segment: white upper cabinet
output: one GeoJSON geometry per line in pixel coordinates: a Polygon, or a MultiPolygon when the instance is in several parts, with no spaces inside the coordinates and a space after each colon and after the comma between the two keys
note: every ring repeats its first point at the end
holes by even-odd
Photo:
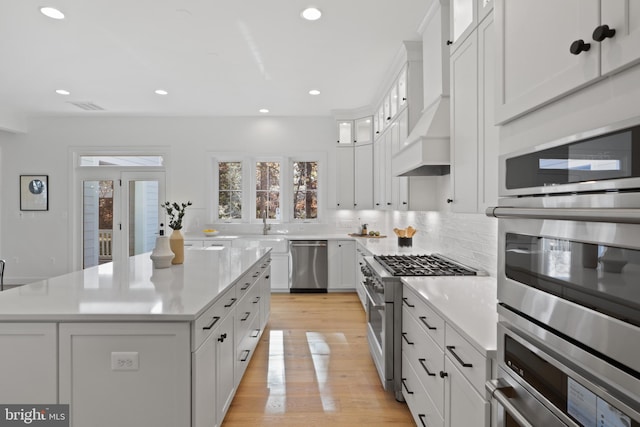
{"type": "Polygon", "coordinates": [[[353,129],[354,125],[353,121],[349,120],[338,121],[338,144],[352,144],[354,141],[354,133],[353,129]]]}
{"type": "Polygon", "coordinates": [[[406,106],[407,102],[407,94],[408,96],[407,87],[407,69],[405,66],[398,77],[397,85],[398,103],[398,110],[402,109],[406,106]]]}
{"type": "Polygon", "coordinates": [[[336,149],[336,209],[354,209],[354,181],[355,177],[354,172],[354,150],[353,145],[345,146],[338,146],[336,149]]]}
{"type": "Polygon", "coordinates": [[[596,81],[606,75],[636,63],[640,58],[640,2],[627,0],[576,0],[568,1],[542,0],[531,2],[496,0],[495,17],[497,36],[497,106],[496,117],[497,123],[503,123],[544,105],[596,81]]]}
{"type": "Polygon", "coordinates": [[[602,63],[602,74],[606,74],[633,63],[640,59],[640,35],[640,3],[636,0],[603,0],[601,4],[601,24],[594,30],[592,37],[601,47],[602,63]]]}
{"type": "Polygon", "coordinates": [[[458,41],[463,41],[471,32],[477,24],[477,4],[476,0],[452,0],[450,4],[451,11],[450,16],[451,41],[454,49],[459,45],[458,41]]]}
{"type": "Polygon", "coordinates": [[[460,45],[471,33],[477,26],[493,9],[493,0],[451,0],[450,7],[450,31],[449,40],[447,44],[452,45],[451,53],[453,53],[460,45]]]}
{"type": "Polygon", "coordinates": [[[354,121],[355,131],[356,136],[354,142],[359,143],[370,143],[372,140],[372,117],[364,117],[354,121]]]}

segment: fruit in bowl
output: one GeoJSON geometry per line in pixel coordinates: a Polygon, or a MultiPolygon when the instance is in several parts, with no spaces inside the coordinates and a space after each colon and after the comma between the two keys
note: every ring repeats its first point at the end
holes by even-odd
{"type": "Polygon", "coordinates": [[[218,230],[212,229],[204,229],[203,232],[206,236],[214,236],[218,234],[219,232],[218,230]]]}

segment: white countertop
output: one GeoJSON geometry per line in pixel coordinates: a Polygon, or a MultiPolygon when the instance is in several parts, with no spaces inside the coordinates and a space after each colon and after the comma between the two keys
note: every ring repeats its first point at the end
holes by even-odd
{"type": "Polygon", "coordinates": [[[497,346],[497,329],[498,315],[496,310],[497,302],[497,283],[495,277],[485,276],[439,276],[437,277],[420,277],[402,278],[403,283],[411,287],[439,314],[480,352],[487,357],[495,357],[497,346]]]}
{"type": "Polygon", "coordinates": [[[154,270],[148,253],[132,257],[123,264],[109,263],[11,289],[0,293],[0,321],[149,321],[153,320],[174,321],[193,321],[244,273],[269,252],[268,248],[237,249],[233,248],[203,248],[185,251],[185,264],[154,270]]]}

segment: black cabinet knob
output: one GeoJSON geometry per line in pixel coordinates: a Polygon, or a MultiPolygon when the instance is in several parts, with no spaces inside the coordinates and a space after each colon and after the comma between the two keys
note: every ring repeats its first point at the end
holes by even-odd
{"type": "Polygon", "coordinates": [[[374,205],[379,206],[380,206],[380,203],[377,203],[374,205]]]}
{"type": "Polygon", "coordinates": [[[403,205],[407,205],[409,203],[405,202],[402,202],[403,205]]]}
{"type": "Polygon", "coordinates": [[[570,48],[570,52],[575,55],[577,55],[581,53],[582,52],[589,51],[591,46],[591,44],[589,43],[585,43],[584,40],[580,39],[575,41],[571,44],[570,48]]]}
{"type": "Polygon", "coordinates": [[[454,43],[450,40],[447,40],[446,42],[446,46],[447,44],[448,46],[453,44],[454,43]]]}
{"type": "Polygon", "coordinates": [[[452,203],[453,201],[453,199],[449,198],[447,199],[446,200],[447,203],[452,203]]]}
{"type": "Polygon", "coordinates": [[[611,29],[608,25],[602,25],[597,27],[596,27],[594,31],[592,36],[593,40],[598,41],[596,42],[601,42],[607,38],[613,38],[615,35],[616,31],[615,29],[611,29]]]}
{"type": "Polygon", "coordinates": [[[448,373],[444,372],[445,371],[440,371],[439,374],[440,377],[443,378],[444,378],[448,376],[448,373]]]}

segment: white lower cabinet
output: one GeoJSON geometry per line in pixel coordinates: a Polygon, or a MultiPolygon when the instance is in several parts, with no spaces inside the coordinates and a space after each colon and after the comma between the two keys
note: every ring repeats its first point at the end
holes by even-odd
{"type": "Polygon", "coordinates": [[[355,268],[356,260],[356,243],[352,240],[328,240],[328,267],[329,271],[328,280],[328,290],[337,289],[355,289],[356,272],[355,268]]]}
{"type": "Polygon", "coordinates": [[[445,383],[445,394],[447,427],[490,426],[490,421],[491,406],[489,401],[484,399],[465,377],[457,366],[455,361],[453,361],[447,356],[445,359],[445,371],[447,375],[445,383]]]}
{"type": "Polygon", "coordinates": [[[233,395],[235,386],[233,364],[234,364],[233,323],[234,319],[233,315],[228,315],[215,327],[205,341],[192,355],[192,426],[219,426],[225,413],[229,406],[233,395]]]}
{"type": "Polygon", "coordinates": [[[188,426],[191,421],[191,374],[190,327],[188,322],[172,323],[63,323],[59,324],[59,403],[70,404],[71,426],[111,427],[115,425],[144,426],[188,426]],[[106,410],[109,416],[102,416],[106,410]]]}
{"type": "Polygon", "coordinates": [[[4,404],[48,404],[57,403],[57,340],[56,325],[51,323],[0,323],[0,376],[2,384],[0,388],[0,401],[4,404]]]}
{"type": "Polygon", "coordinates": [[[489,427],[491,423],[491,406],[489,400],[485,399],[484,384],[491,376],[492,361],[476,350],[469,341],[462,337],[448,321],[436,314],[426,301],[419,296],[409,286],[403,286],[402,344],[403,363],[402,367],[403,395],[418,426],[475,427],[489,427]]]}

